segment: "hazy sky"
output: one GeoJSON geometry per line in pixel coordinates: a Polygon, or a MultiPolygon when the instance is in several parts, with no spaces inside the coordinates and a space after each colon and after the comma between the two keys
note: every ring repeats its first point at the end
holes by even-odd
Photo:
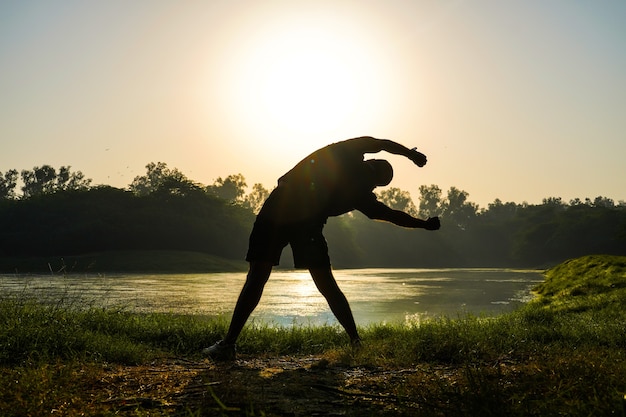
{"type": "Polygon", "coordinates": [[[386,0],[276,1],[42,0],[0,1],[0,171],[30,169],[47,163],[56,168],[68,164],[98,184],[126,187],[136,175],[144,175],[146,163],[162,161],[196,181],[209,185],[217,178],[241,172],[250,186],[258,181],[271,189],[276,179],[308,153],[330,142],[365,135],[393,139],[428,154],[429,164],[421,170],[404,158],[390,157],[397,174],[391,185],[409,191],[417,199],[420,184],[438,184],[445,192],[451,185],[469,192],[469,199],[484,207],[496,198],[506,201],[540,203],[544,197],[626,199],[626,1],[529,0],[521,1],[408,1],[386,0]]]}

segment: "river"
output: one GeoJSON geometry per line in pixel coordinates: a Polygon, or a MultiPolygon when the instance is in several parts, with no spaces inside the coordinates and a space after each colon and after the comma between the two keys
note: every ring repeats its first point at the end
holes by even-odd
{"type": "MultiPolygon", "coordinates": [[[[434,316],[460,317],[469,313],[493,315],[513,310],[531,299],[531,288],[544,280],[541,271],[501,269],[351,269],[334,271],[338,283],[350,302],[357,324],[411,322],[434,316]]],[[[0,295],[5,296],[34,296],[52,302],[62,301],[66,305],[118,308],[131,311],[213,315],[230,314],[245,279],[245,273],[211,273],[207,274],[166,274],[162,275],[136,274],[39,276],[0,275],[0,295]]],[[[254,322],[281,326],[302,325],[336,324],[334,317],[306,271],[276,270],[271,276],[260,303],[250,319],[254,322]]]]}

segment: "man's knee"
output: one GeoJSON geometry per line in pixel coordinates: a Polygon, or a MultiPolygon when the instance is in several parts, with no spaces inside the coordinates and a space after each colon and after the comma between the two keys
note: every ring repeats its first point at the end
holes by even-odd
{"type": "Polygon", "coordinates": [[[321,293],[326,296],[333,295],[341,292],[330,269],[323,268],[321,269],[310,269],[310,272],[316,286],[321,293]]]}
{"type": "Polygon", "coordinates": [[[248,272],[245,287],[250,289],[254,289],[253,288],[262,290],[268,280],[272,270],[273,264],[269,262],[250,262],[250,268],[248,272]]]}

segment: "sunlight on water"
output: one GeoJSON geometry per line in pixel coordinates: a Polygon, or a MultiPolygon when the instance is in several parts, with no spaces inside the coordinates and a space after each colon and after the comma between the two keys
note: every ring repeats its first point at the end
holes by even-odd
{"type": "MultiPolygon", "coordinates": [[[[469,314],[496,314],[512,310],[532,298],[530,289],[544,279],[539,271],[498,269],[359,269],[334,271],[339,285],[350,302],[356,321],[360,325],[377,322],[402,322],[417,323],[425,318],[442,315],[457,317],[469,314]]],[[[72,303],[77,306],[94,306],[144,312],[148,311],[185,314],[230,315],[245,279],[245,273],[213,273],[209,274],[187,274],[145,275],[127,274],[100,276],[0,276],[0,289],[2,296],[19,295],[32,295],[54,302],[72,303]]],[[[288,326],[304,324],[336,324],[336,320],[307,272],[279,270],[272,274],[259,305],[251,318],[253,322],[288,326]]]]}

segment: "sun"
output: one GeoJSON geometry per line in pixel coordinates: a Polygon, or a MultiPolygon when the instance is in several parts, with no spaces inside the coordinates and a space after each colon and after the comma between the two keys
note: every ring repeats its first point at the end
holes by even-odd
{"type": "Polygon", "coordinates": [[[234,40],[228,45],[228,56],[219,64],[223,70],[218,93],[227,113],[237,128],[253,131],[256,138],[265,133],[267,137],[322,137],[328,139],[336,134],[351,131],[361,135],[368,122],[381,117],[380,105],[387,100],[389,85],[393,81],[385,67],[385,61],[381,56],[381,45],[367,36],[367,31],[346,25],[345,20],[311,14],[262,19],[263,25],[250,25],[245,37],[234,40]]]}
{"type": "Polygon", "coordinates": [[[351,63],[341,56],[338,51],[333,49],[329,41],[316,37],[311,39],[305,38],[304,44],[292,45],[275,45],[277,51],[286,51],[286,53],[277,55],[259,75],[257,87],[259,95],[258,99],[267,117],[275,123],[279,123],[293,130],[317,128],[328,130],[334,128],[353,114],[361,93],[358,88],[357,79],[351,76],[351,63]]]}

